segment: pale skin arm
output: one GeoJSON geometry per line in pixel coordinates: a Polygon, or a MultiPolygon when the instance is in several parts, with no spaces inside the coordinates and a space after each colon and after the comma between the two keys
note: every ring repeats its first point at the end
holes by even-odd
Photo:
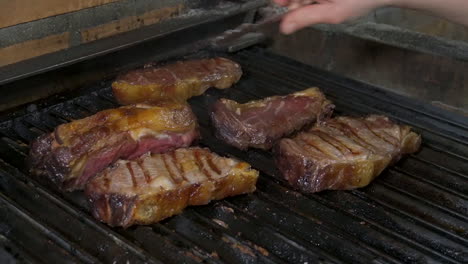
{"type": "Polygon", "coordinates": [[[365,15],[378,8],[386,6],[391,6],[421,10],[457,23],[468,26],[468,0],[319,0],[315,1],[307,0],[274,0],[277,4],[288,7],[292,11],[284,17],[280,27],[281,31],[286,34],[290,34],[298,30],[310,25],[322,23],[327,24],[339,24],[359,17],[365,15]],[[316,2],[316,4],[310,5],[311,2],[316,2]]]}

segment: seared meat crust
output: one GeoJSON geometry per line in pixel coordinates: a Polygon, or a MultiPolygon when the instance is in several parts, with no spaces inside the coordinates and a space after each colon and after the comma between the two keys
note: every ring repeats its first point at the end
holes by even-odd
{"type": "Polygon", "coordinates": [[[132,71],[122,75],[117,78],[112,85],[114,95],[118,102],[124,105],[136,103],[148,103],[168,100],[184,102],[191,97],[203,94],[208,88],[213,87],[220,89],[225,89],[230,87],[241,78],[242,72],[240,65],[230,60],[218,57],[219,58],[182,61],[158,67],[149,67],[132,71]]]}
{"type": "Polygon", "coordinates": [[[29,158],[32,173],[44,176],[60,187],[69,190],[82,189],[87,181],[109,165],[120,158],[133,159],[149,151],[156,153],[168,151],[180,147],[188,147],[192,141],[198,137],[198,127],[196,118],[187,104],[165,103],[158,106],[140,105],[134,105],[102,111],[89,117],[58,126],[53,133],[42,135],[32,143],[29,158]]]}
{"type": "Polygon", "coordinates": [[[309,88],[309,89],[284,96],[275,96],[242,104],[226,99],[221,99],[215,103],[211,116],[212,122],[216,130],[216,136],[229,144],[243,150],[249,147],[264,149],[270,149],[280,138],[290,134],[306,125],[329,118],[335,106],[328,101],[318,88],[309,88]]]}
{"type": "Polygon", "coordinates": [[[399,125],[391,121],[386,117],[377,115],[372,115],[365,118],[339,117],[318,124],[306,132],[301,133],[291,139],[282,139],[275,148],[275,159],[278,167],[287,181],[294,187],[304,192],[311,193],[327,190],[347,190],[366,186],[387,167],[400,159],[402,155],[416,152],[419,148],[421,143],[421,136],[411,131],[410,126],[399,125]]]}
{"type": "Polygon", "coordinates": [[[258,176],[258,172],[250,168],[249,164],[232,159],[221,157],[203,148],[181,148],[168,153],[147,155],[133,161],[121,160],[111,167],[105,170],[98,176],[89,182],[86,187],[85,192],[90,202],[93,215],[98,219],[112,226],[122,226],[127,227],[134,224],[150,224],[180,213],[186,207],[192,205],[203,205],[208,203],[212,200],[218,200],[226,197],[253,192],[258,176]]]}

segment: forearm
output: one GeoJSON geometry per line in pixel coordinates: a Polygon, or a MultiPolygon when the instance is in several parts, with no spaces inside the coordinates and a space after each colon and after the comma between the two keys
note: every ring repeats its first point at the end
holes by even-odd
{"type": "Polygon", "coordinates": [[[389,5],[397,7],[407,8],[420,10],[428,12],[432,14],[463,25],[468,26],[468,0],[386,0],[389,5]]]}

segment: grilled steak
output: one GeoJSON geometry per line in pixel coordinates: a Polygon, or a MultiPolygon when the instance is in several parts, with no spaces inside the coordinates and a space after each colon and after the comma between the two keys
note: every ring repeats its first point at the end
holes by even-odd
{"type": "Polygon", "coordinates": [[[44,176],[60,187],[69,190],[82,189],[88,180],[112,163],[120,158],[133,159],[149,151],[156,153],[164,152],[176,148],[189,146],[194,139],[198,137],[198,128],[196,119],[189,106],[185,104],[166,103],[159,106],[134,105],[103,111],[89,117],[58,126],[53,133],[42,135],[32,143],[29,158],[32,173],[44,176]]]}
{"type": "Polygon", "coordinates": [[[192,205],[203,205],[208,203],[212,200],[218,200],[230,196],[254,192],[259,172],[250,168],[249,164],[228,158],[224,158],[212,153],[208,149],[198,148],[181,148],[169,153],[161,154],[147,154],[134,161],[120,160],[111,167],[105,170],[87,184],[85,192],[90,202],[93,215],[98,219],[112,226],[122,226],[127,227],[134,224],[150,224],[179,213],[186,207],[192,205]]]}
{"type": "Polygon", "coordinates": [[[119,103],[126,105],[127,104],[149,102],[153,102],[161,100],[169,100],[184,101],[193,96],[197,96],[203,94],[208,88],[213,87],[220,89],[228,88],[238,81],[242,74],[241,67],[236,63],[230,60],[223,58],[215,58],[211,59],[203,59],[177,62],[166,66],[145,68],[129,72],[117,78],[112,85],[114,94],[119,103]]]}
{"type": "Polygon", "coordinates": [[[317,125],[308,131],[299,134],[292,139],[282,139],[275,148],[275,157],[278,168],[292,186],[304,192],[312,193],[328,189],[333,190],[347,190],[366,186],[388,166],[400,159],[403,154],[413,153],[417,151],[421,142],[421,136],[411,131],[410,126],[398,125],[383,116],[373,115],[364,118],[338,117],[317,125]]]}
{"type": "Polygon", "coordinates": [[[240,104],[234,101],[226,99],[221,99],[215,103],[211,116],[212,121],[216,130],[216,136],[229,144],[241,149],[246,149],[250,147],[265,149],[270,149],[276,141],[282,137],[290,134],[308,124],[328,118],[332,114],[334,107],[325,97],[318,88],[309,88],[309,89],[284,96],[274,96],[261,100],[240,104]]]}

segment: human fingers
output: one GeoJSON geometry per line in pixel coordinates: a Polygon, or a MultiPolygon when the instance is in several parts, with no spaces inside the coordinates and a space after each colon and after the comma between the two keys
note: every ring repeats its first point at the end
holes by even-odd
{"type": "Polygon", "coordinates": [[[321,4],[317,5],[310,5],[296,9],[287,14],[283,19],[280,27],[281,31],[285,34],[290,34],[300,29],[309,25],[321,23],[328,23],[333,24],[340,23],[343,19],[336,17],[332,12],[333,9],[327,4],[321,4]]]}
{"type": "Polygon", "coordinates": [[[308,5],[309,5],[315,2],[314,0],[291,0],[288,6],[289,11],[290,10],[294,10],[301,7],[308,5]]]}

